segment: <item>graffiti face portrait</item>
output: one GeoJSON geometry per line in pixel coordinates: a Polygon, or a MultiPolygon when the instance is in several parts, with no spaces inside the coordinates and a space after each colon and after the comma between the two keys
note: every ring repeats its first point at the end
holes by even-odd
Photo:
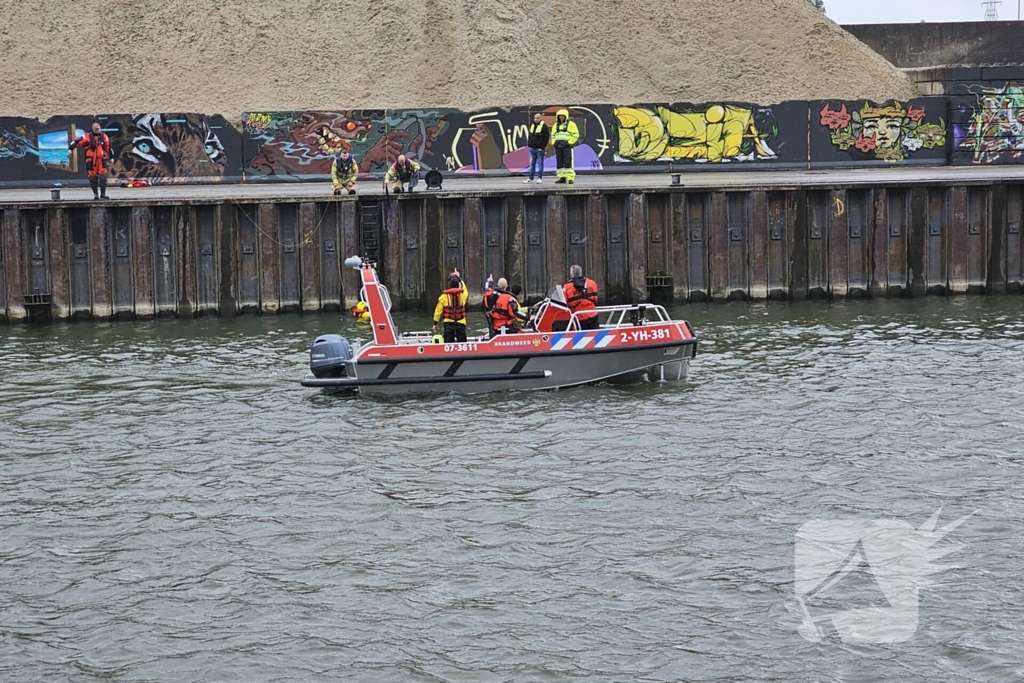
{"type": "Polygon", "coordinates": [[[204,178],[218,181],[224,176],[227,160],[223,144],[203,116],[194,114],[143,114],[124,119],[115,119],[107,125],[115,131],[109,135],[114,155],[111,175],[116,178],[140,178],[182,182],[189,178],[204,178]]]}
{"type": "Polygon", "coordinates": [[[905,105],[897,101],[879,105],[866,101],[859,108],[848,107],[848,103],[842,103],[837,107],[827,102],[819,112],[819,125],[824,128],[830,142],[841,152],[868,155],[878,160],[891,163],[904,161],[923,150],[940,150],[945,146],[946,126],[942,118],[925,121],[927,113],[923,102],[910,102],[905,105]]]}
{"type": "Polygon", "coordinates": [[[863,125],[863,137],[874,139],[878,148],[895,148],[899,146],[902,134],[904,119],[890,116],[877,117],[879,118],[865,119],[863,125]]]}

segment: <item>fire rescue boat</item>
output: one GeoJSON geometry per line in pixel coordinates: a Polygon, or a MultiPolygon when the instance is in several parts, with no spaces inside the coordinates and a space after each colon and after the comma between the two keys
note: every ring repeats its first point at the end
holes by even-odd
{"type": "Polygon", "coordinates": [[[554,389],[604,381],[642,379],[644,375],[653,380],[685,380],[689,362],[696,355],[698,339],[688,321],[672,320],[661,305],[641,304],[598,307],[599,328],[584,329],[579,316],[568,308],[559,288],[532,309],[526,328],[515,333],[500,333],[492,337],[471,338],[461,343],[433,343],[430,331],[398,333],[392,320],[390,294],[379,281],[374,263],[353,256],[345,261],[345,266],[359,270],[362,286],[361,298],[369,308],[374,341],[354,344],[337,334],[325,334],[315,338],[310,351],[310,373],[301,382],[302,386],[369,395],[453,392],[471,394],[500,391],[554,389]]]}

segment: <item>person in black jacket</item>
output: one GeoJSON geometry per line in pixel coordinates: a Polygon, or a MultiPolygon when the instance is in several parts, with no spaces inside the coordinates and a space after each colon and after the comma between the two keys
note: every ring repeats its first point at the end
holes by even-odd
{"type": "Polygon", "coordinates": [[[550,127],[544,122],[540,113],[535,113],[530,130],[528,142],[530,158],[530,167],[529,176],[523,183],[533,182],[536,174],[536,183],[542,182],[544,168],[545,152],[550,140],[550,127]]]}

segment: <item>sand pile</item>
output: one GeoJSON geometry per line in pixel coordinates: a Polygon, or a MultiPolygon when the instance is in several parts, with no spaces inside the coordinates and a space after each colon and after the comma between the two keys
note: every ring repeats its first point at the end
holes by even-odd
{"type": "Polygon", "coordinates": [[[0,0],[6,19],[0,31],[0,53],[4,60],[0,81],[0,115],[40,116],[102,112],[191,111],[235,117],[244,110],[267,110],[441,106],[470,110],[487,106],[566,102],[615,103],[734,100],[763,104],[815,98],[909,98],[915,89],[904,75],[802,0],[263,0],[219,0],[210,3],[190,0],[0,0]]]}

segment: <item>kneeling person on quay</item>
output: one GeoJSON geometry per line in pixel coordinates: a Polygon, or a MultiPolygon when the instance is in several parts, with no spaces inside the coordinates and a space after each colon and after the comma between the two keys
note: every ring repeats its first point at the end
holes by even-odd
{"type": "Polygon", "coordinates": [[[406,191],[412,192],[417,184],[419,177],[420,165],[415,161],[410,160],[404,155],[400,155],[387,172],[384,180],[385,186],[390,185],[393,193],[401,193],[406,191]]]}
{"type": "Polygon", "coordinates": [[[466,321],[466,305],[468,301],[468,289],[459,276],[458,270],[454,270],[450,277],[447,288],[440,295],[433,316],[433,330],[436,334],[438,322],[443,322],[443,339],[445,343],[467,342],[466,321]]]}
{"type": "Polygon", "coordinates": [[[359,168],[347,147],[343,147],[332,165],[333,195],[340,195],[343,190],[347,190],[349,195],[356,195],[356,184],[359,168]]]}

